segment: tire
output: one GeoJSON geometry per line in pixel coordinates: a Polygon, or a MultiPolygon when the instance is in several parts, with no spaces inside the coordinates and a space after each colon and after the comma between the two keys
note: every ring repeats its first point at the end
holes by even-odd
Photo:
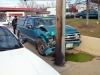
{"type": "Polygon", "coordinates": [[[47,47],[46,43],[40,38],[38,38],[37,41],[37,49],[40,55],[45,56],[46,56],[45,51],[45,50],[47,47]]]}
{"type": "Polygon", "coordinates": [[[17,33],[17,37],[20,38],[22,37],[19,31],[17,33]]]}
{"type": "Polygon", "coordinates": [[[81,19],[83,19],[83,16],[78,17],[81,19]]]}
{"type": "Polygon", "coordinates": [[[22,36],[20,33],[19,31],[17,34],[17,36],[22,44],[23,40],[22,39],[21,40],[22,36]]]}

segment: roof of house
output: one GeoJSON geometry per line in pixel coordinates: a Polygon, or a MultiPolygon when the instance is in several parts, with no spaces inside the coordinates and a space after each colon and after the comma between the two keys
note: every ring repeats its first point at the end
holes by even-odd
{"type": "Polygon", "coordinates": [[[37,14],[49,14],[50,12],[51,11],[44,10],[40,10],[35,13],[37,14]]]}
{"type": "Polygon", "coordinates": [[[51,12],[46,10],[47,9],[43,10],[39,10],[36,8],[18,8],[6,7],[0,7],[0,12],[4,12],[15,11],[35,11],[37,15],[38,14],[49,14],[51,12]]]}
{"type": "Polygon", "coordinates": [[[0,7],[0,11],[3,11],[1,12],[6,11],[4,12],[9,11],[36,11],[38,9],[36,8],[17,8],[5,7],[0,7]]]}

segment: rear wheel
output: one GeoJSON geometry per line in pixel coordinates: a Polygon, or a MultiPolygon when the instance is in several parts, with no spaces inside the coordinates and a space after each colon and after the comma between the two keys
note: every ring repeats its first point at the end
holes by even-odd
{"type": "Polygon", "coordinates": [[[83,19],[83,16],[78,17],[81,19],[83,19]]]}
{"type": "Polygon", "coordinates": [[[45,53],[45,49],[47,48],[47,44],[40,38],[38,38],[37,41],[37,49],[40,55],[45,56],[46,56],[45,53]]]}

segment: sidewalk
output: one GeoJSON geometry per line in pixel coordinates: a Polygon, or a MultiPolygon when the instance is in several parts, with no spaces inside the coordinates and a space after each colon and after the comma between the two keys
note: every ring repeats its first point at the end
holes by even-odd
{"type": "Polygon", "coordinates": [[[91,61],[81,63],[79,62],[74,62],[68,61],[64,64],[66,65],[62,67],[60,66],[55,66],[53,63],[55,62],[50,60],[54,59],[51,57],[47,57],[49,58],[44,58],[45,61],[49,64],[55,69],[62,75],[100,75],[100,57],[97,57],[95,58],[91,61]]]}
{"type": "MultiPolygon", "coordinates": [[[[63,67],[59,66],[55,66],[53,63],[55,62],[51,60],[55,59],[54,58],[50,56],[44,57],[40,55],[39,54],[37,50],[36,51],[34,45],[32,45],[32,44],[28,42],[28,43],[25,44],[26,49],[27,48],[36,54],[49,64],[62,75],[100,75],[100,57],[97,57],[92,60],[93,61],[83,62],[84,63],[77,62],[67,61],[65,64],[65,66],[61,66],[63,67]]],[[[76,50],[71,50],[72,52],[76,50]]]]}

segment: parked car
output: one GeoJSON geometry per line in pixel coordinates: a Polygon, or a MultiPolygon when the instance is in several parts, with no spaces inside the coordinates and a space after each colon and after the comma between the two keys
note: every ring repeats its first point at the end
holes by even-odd
{"type": "MultiPolygon", "coordinates": [[[[98,19],[98,11],[94,9],[90,9],[89,12],[89,18],[92,19],[98,19]]],[[[80,12],[75,15],[76,18],[86,18],[86,10],[84,10],[80,12]]]]}
{"type": "MultiPolygon", "coordinates": [[[[31,52],[31,51],[27,49],[22,45],[17,37],[9,30],[4,26],[0,24],[0,75],[61,75],[49,65],[43,60],[35,54],[31,52]]],[[[21,39],[24,41],[23,44],[24,42],[25,44],[25,40],[21,39]]]]}
{"type": "Polygon", "coordinates": [[[10,25],[11,23],[12,22],[5,19],[4,19],[0,21],[0,23],[6,25],[10,25]]]}
{"type": "MultiPolygon", "coordinates": [[[[29,41],[33,42],[34,40],[36,44],[36,49],[38,50],[39,54],[43,56],[47,56],[51,54],[54,54],[55,53],[56,41],[55,36],[56,38],[56,33],[55,18],[53,17],[20,17],[22,18],[18,18],[17,25],[17,33],[18,37],[25,37],[29,39],[29,41]]],[[[81,41],[80,38],[80,34],[77,29],[74,28],[68,25],[65,26],[66,30],[65,39],[66,50],[68,50],[76,47],[80,45],[81,41]]]]}

